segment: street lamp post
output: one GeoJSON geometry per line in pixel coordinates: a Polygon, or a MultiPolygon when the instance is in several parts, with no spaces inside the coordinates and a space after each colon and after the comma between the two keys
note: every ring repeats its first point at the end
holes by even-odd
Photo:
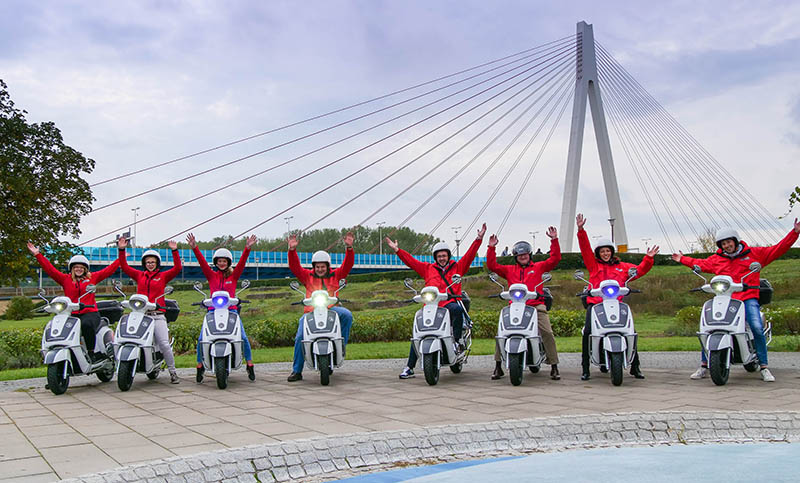
{"type": "Polygon", "coordinates": [[[615,218],[609,218],[608,220],[610,224],[611,230],[611,238],[613,244],[615,242],[614,233],[614,226],[615,218]]]}
{"type": "Polygon", "coordinates": [[[385,222],[379,222],[375,224],[378,226],[379,232],[379,255],[382,256],[382,226],[387,222],[383,221],[385,222]]]}
{"type": "Polygon", "coordinates": [[[651,238],[642,238],[641,240],[645,243],[646,251],[649,249],[648,244],[648,242],[652,240],[651,238]]]}
{"type": "Polygon", "coordinates": [[[259,267],[260,259],[257,255],[255,258],[256,266],[256,279],[258,282],[259,278],[259,267]]]}
{"type": "Polygon", "coordinates": [[[534,254],[536,249],[535,242],[535,238],[537,233],[538,235],[539,231],[530,231],[529,233],[532,237],[533,244],[532,249],[534,254]]]}
{"type": "MultiPolygon", "coordinates": [[[[134,224],[133,222],[134,238],[133,236],[134,243],[137,243],[138,241],[136,237],[137,229],[136,227],[137,223],[137,219],[138,211],[141,207],[136,207],[131,209],[134,213],[134,224]]],[[[132,243],[132,247],[134,246],[132,243]]]]}
{"type": "Polygon", "coordinates": [[[458,231],[463,227],[459,226],[456,226],[458,227],[451,227],[455,234],[456,252],[456,257],[459,257],[459,251],[460,241],[461,241],[458,237],[458,231]]]}
{"type": "MultiPolygon", "coordinates": [[[[289,236],[291,236],[290,222],[293,217],[294,216],[287,216],[289,217],[284,217],[285,222],[286,220],[287,228],[287,240],[289,236]]],[[[287,241],[287,247],[288,245],[288,239],[287,241]]]]}

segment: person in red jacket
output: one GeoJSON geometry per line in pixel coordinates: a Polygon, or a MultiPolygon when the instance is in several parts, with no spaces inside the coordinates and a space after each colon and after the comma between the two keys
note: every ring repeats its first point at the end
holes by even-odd
{"type": "Polygon", "coordinates": [[[95,353],[96,333],[99,329],[101,320],[96,304],[95,295],[92,293],[86,294],[86,286],[95,285],[114,274],[119,266],[119,259],[115,261],[100,271],[92,273],[89,270],[89,261],[84,255],[76,255],[70,258],[68,265],[68,273],[63,273],[58,270],[42,255],[37,247],[28,241],[27,246],[31,254],[35,256],[38,262],[47,275],[63,288],[65,296],[69,297],[72,302],[77,302],[80,297],[82,303],[86,307],[71,314],[81,320],[81,332],[85,342],[88,354],[93,362],[103,357],[113,358],[113,347],[109,345],[109,354],[95,353]]]}
{"type": "MultiPolygon", "coordinates": [[[[698,265],[703,272],[730,276],[734,281],[753,286],[759,286],[760,280],[759,273],[753,273],[742,281],[742,277],[750,272],[749,265],[754,262],[758,262],[764,267],[786,253],[797,240],[800,233],[800,224],[796,218],[793,228],[778,244],[767,247],[752,247],[740,239],[739,235],[733,228],[727,227],[718,229],[715,238],[719,250],[707,259],[698,259],[686,256],[681,252],[672,255],[672,259],[688,267],[698,265]]],[[[732,294],[732,299],[741,300],[745,303],[745,318],[753,333],[755,347],[761,370],[762,381],[774,383],[775,379],[768,368],[768,360],[766,340],[763,331],[763,322],[758,301],[759,289],[750,289],[732,294]]],[[[691,379],[701,379],[707,375],[707,362],[705,352],[701,352],[702,360],[700,368],[691,375],[691,379]]]]}
{"type": "MultiPolygon", "coordinates": [[[[397,241],[386,237],[386,241],[389,246],[407,266],[419,274],[424,280],[426,286],[436,286],[441,293],[446,291],[451,295],[461,295],[461,284],[455,284],[447,288],[452,282],[452,276],[456,274],[465,275],[477,253],[486,230],[485,222],[478,231],[477,236],[463,257],[457,262],[452,259],[452,254],[447,244],[442,241],[433,246],[432,252],[435,263],[430,263],[419,261],[406,251],[399,248],[397,241]]],[[[448,310],[452,327],[453,336],[456,346],[456,352],[460,352],[461,348],[458,342],[461,338],[464,313],[460,304],[455,300],[451,301],[446,300],[438,303],[448,310]]],[[[415,367],[418,357],[412,343],[407,364],[399,376],[403,380],[414,376],[413,368],[415,367]]]]}
{"type": "MultiPolygon", "coordinates": [[[[578,229],[577,236],[582,257],[589,274],[589,281],[594,288],[598,287],[603,280],[615,280],[623,285],[629,277],[627,272],[631,268],[637,268],[637,274],[635,280],[645,275],[654,265],[654,256],[660,251],[658,246],[651,247],[639,265],[623,262],[614,256],[615,252],[615,246],[611,240],[604,238],[599,239],[593,251],[584,227],[586,220],[582,214],[577,214],[576,221],[578,229]]],[[[582,340],[582,373],[581,380],[588,380],[590,376],[589,367],[590,363],[589,346],[591,331],[591,307],[595,304],[602,302],[602,297],[591,297],[587,298],[588,307],[586,313],[586,320],[582,340]]],[[[638,351],[636,351],[630,370],[631,375],[638,379],[645,379],[640,369],[638,351]]],[[[600,370],[605,372],[603,365],[600,370]]],[[[617,297],[622,300],[622,296],[617,297]]]]}
{"type": "MultiPolygon", "coordinates": [[[[546,233],[551,240],[550,255],[545,261],[531,263],[532,247],[527,241],[516,242],[512,249],[512,254],[515,258],[516,265],[498,265],[496,257],[496,246],[499,240],[497,236],[493,234],[489,240],[487,254],[487,268],[491,271],[496,273],[507,280],[509,286],[516,283],[524,283],[529,290],[534,290],[542,281],[542,274],[553,270],[561,260],[560,246],[558,241],[556,227],[550,226],[546,233]]],[[[560,381],[560,375],[558,369],[558,354],[552,328],[543,297],[533,300],[529,300],[525,303],[536,308],[538,315],[538,327],[545,347],[546,363],[551,365],[551,379],[560,381]]],[[[494,381],[503,377],[501,348],[496,343],[495,354],[496,367],[491,377],[494,381]]]]}
{"type": "MultiPolygon", "coordinates": [[[[164,295],[166,284],[176,277],[182,268],[180,257],[177,248],[177,242],[169,240],[168,245],[172,252],[173,268],[161,272],[161,256],[157,250],[146,250],[143,254],[141,259],[144,270],[137,270],[129,266],[126,255],[127,239],[121,236],[118,241],[119,252],[118,257],[122,271],[137,283],[137,293],[146,296],[150,302],[165,306],[164,295]]],[[[173,352],[169,342],[169,333],[164,308],[159,308],[147,313],[154,320],[154,342],[163,356],[168,368],[171,383],[178,384],[180,380],[176,371],[173,352]]]]}
{"type": "MultiPolygon", "coordinates": [[[[252,245],[256,243],[257,239],[255,235],[248,237],[243,251],[239,261],[234,268],[232,264],[232,255],[229,250],[222,248],[216,250],[213,255],[212,260],[215,270],[210,267],[198,246],[194,234],[190,233],[187,236],[187,241],[193,251],[203,273],[208,279],[210,295],[217,291],[226,290],[231,298],[235,298],[237,283],[244,270],[252,245]]],[[[240,328],[242,335],[242,349],[246,364],[248,376],[251,381],[255,381],[254,365],[252,360],[251,347],[240,318],[240,328]]],[[[202,354],[200,343],[202,336],[202,331],[198,339],[197,352],[197,372],[196,379],[198,383],[202,382],[205,370],[202,361],[202,354]]],[[[230,309],[236,311],[239,307],[230,309]]]]}
{"type": "MultiPolygon", "coordinates": [[[[354,252],[353,248],[354,236],[352,232],[348,232],[343,239],[346,246],[345,257],[341,267],[331,270],[331,256],[326,252],[321,250],[315,252],[312,256],[312,269],[306,269],[302,267],[296,250],[298,243],[296,235],[291,235],[288,240],[288,252],[289,268],[306,289],[306,298],[311,297],[312,291],[326,289],[331,297],[338,289],[340,280],[345,279],[354,265],[354,252]]],[[[303,337],[303,316],[301,316],[298,323],[298,328],[295,339],[293,367],[292,372],[287,378],[288,382],[302,380],[302,373],[304,361],[304,356],[302,343],[303,337]]],[[[345,347],[348,341],[353,319],[351,311],[341,306],[333,306],[327,307],[338,314],[345,347]]],[[[305,306],[304,314],[313,311],[313,306],[305,306]]]]}

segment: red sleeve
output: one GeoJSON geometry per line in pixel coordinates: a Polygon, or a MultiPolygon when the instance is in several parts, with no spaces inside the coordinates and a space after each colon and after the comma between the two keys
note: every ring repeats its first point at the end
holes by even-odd
{"type": "Polygon", "coordinates": [[[477,254],[479,248],[482,242],[482,238],[476,238],[472,243],[469,248],[465,254],[457,263],[457,270],[460,275],[464,276],[469,269],[472,262],[477,254]]]}
{"type": "Polygon", "coordinates": [[[751,251],[764,267],[786,253],[797,240],[798,238],[798,234],[793,230],[777,244],[769,247],[751,247],[751,251]]]}
{"type": "Polygon", "coordinates": [[[99,271],[92,274],[92,283],[98,283],[112,275],[116,272],[120,265],[120,261],[119,258],[113,262],[113,263],[99,271]]]}
{"type": "Polygon", "coordinates": [[[69,275],[61,272],[54,267],[49,261],[49,260],[40,253],[35,256],[38,262],[44,271],[49,277],[58,283],[61,284],[65,283],[66,280],[69,279],[69,275]]]}
{"type": "Polygon", "coordinates": [[[239,260],[237,263],[232,275],[233,280],[238,281],[244,270],[246,266],[246,262],[248,258],[251,249],[245,246],[245,247],[239,260]]]}
{"type": "Polygon", "coordinates": [[[296,250],[289,250],[288,253],[289,267],[291,271],[295,276],[298,280],[301,283],[305,286],[308,282],[310,278],[310,271],[302,267],[300,263],[299,257],[296,250]]]}
{"type": "Polygon", "coordinates": [[[636,279],[640,278],[649,272],[654,265],[654,258],[650,256],[646,255],[643,259],[641,263],[637,267],[637,276],[634,278],[636,279]]]}
{"type": "Polygon", "coordinates": [[[201,251],[196,245],[192,250],[199,265],[205,277],[210,281],[214,277],[214,273],[208,264],[201,251]]]}
{"type": "Polygon", "coordinates": [[[182,266],[180,256],[178,250],[172,250],[173,266],[172,268],[164,272],[163,273],[165,277],[166,282],[168,282],[175,278],[181,270],[182,266]]]}
{"type": "Polygon", "coordinates": [[[403,263],[413,270],[419,275],[424,278],[426,277],[426,273],[425,273],[428,263],[419,261],[410,254],[404,250],[400,249],[396,252],[403,263]]]}
{"type": "Polygon", "coordinates": [[[489,271],[496,273],[502,277],[507,279],[507,266],[498,264],[496,258],[496,246],[489,246],[487,250],[487,267],[489,271]]]}
{"type": "Polygon", "coordinates": [[[577,235],[581,254],[585,265],[590,274],[595,272],[597,269],[597,263],[594,252],[591,247],[587,232],[583,229],[579,229],[577,235]]]}
{"type": "Polygon", "coordinates": [[[344,260],[342,264],[336,271],[337,281],[346,278],[352,268],[354,264],[354,250],[351,248],[347,248],[346,251],[344,260]]]}
{"type": "Polygon", "coordinates": [[[544,261],[540,262],[541,272],[548,272],[553,270],[559,263],[561,259],[560,245],[558,241],[558,237],[551,240],[550,252],[550,256],[544,261]]]}
{"type": "Polygon", "coordinates": [[[136,282],[138,283],[140,272],[141,271],[131,268],[127,262],[125,249],[119,249],[118,254],[118,259],[120,263],[120,266],[123,272],[136,282]]]}
{"type": "Polygon", "coordinates": [[[699,259],[686,256],[682,256],[680,262],[682,264],[688,267],[693,269],[694,265],[698,265],[703,272],[710,273],[715,273],[715,265],[709,258],[705,259],[699,259]]]}

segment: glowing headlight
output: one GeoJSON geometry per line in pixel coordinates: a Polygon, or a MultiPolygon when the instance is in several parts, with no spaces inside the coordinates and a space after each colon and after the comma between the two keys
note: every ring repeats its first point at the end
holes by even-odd
{"type": "Polygon", "coordinates": [[[425,303],[431,303],[436,300],[436,296],[437,295],[432,292],[427,292],[423,294],[422,293],[422,298],[425,303]]]}
{"type": "Polygon", "coordinates": [[[139,299],[131,301],[131,305],[133,309],[139,310],[143,308],[144,308],[145,304],[146,303],[141,300],[137,300],[139,299]]]}
{"type": "Polygon", "coordinates": [[[319,294],[315,296],[314,296],[312,300],[313,305],[317,307],[326,307],[328,304],[329,299],[327,295],[323,294],[319,294]]]}
{"type": "Polygon", "coordinates": [[[725,292],[730,288],[730,284],[726,281],[718,281],[711,284],[711,286],[712,290],[717,294],[721,294],[725,292]]]}
{"type": "Polygon", "coordinates": [[[520,300],[525,296],[525,292],[524,292],[520,290],[516,290],[511,292],[511,296],[515,301],[519,301],[520,300]]]}
{"type": "Polygon", "coordinates": [[[229,299],[227,296],[217,296],[212,299],[212,302],[215,308],[224,308],[227,306],[229,299]]]}
{"type": "Polygon", "coordinates": [[[65,310],[67,306],[63,303],[62,302],[58,302],[53,305],[53,308],[57,314],[65,310]]]}
{"type": "Polygon", "coordinates": [[[619,288],[615,286],[611,285],[613,286],[608,286],[603,289],[604,294],[608,297],[610,298],[614,297],[618,294],[619,290],[619,288]]]}

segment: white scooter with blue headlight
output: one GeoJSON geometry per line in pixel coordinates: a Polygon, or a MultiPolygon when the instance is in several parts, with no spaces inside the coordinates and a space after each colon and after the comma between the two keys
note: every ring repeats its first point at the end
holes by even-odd
{"type": "MultiPolygon", "coordinates": [[[[706,282],[703,286],[691,290],[714,294],[714,298],[705,302],[701,314],[700,327],[697,334],[708,361],[708,368],[711,378],[716,385],[725,385],[728,380],[731,364],[742,364],[748,372],[755,372],[760,365],[756,352],[752,330],[746,320],[745,305],[742,301],[731,298],[732,294],[754,288],[764,290],[763,287],[746,285],[742,281],[750,275],[761,270],[761,263],[754,262],[749,265],[750,272],[743,276],[740,283],[734,283],[730,276],[722,275],[715,276],[709,281],[700,274],[701,270],[697,265],[692,271],[706,282]]],[[[768,346],[771,341],[771,324],[766,325],[764,333],[768,346]]]]}
{"type": "Polygon", "coordinates": [[[306,298],[297,281],[292,281],[289,286],[304,297],[302,302],[294,302],[293,305],[313,306],[314,310],[305,314],[303,318],[303,337],[302,341],[305,363],[308,368],[319,371],[321,385],[328,385],[333,368],[339,368],[344,363],[344,340],[342,336],[339,315],[328,307],[344,300],[338,298],[338,292],[346,286],[346,280],[340,279],[338,288],[331,298],[326,289],[313,291],[310,297],[306,298]]]}
{"type": "Polygon", "coordinates": [[[71,313],[89,307],[79,302],[86,294],[94,293],[96,288],[93,284],[86,287],[86,293],[79,298],[77,302],[72,302],[67,296],[58,296],[49,301],[44,296],[44,292],[39,293],[39,297],[48,302],[43,310],[55,315],[46,325],[42,337],[41,351],[47,370],[47,387],[56,395],[63,394],[69,388],[70,376],[96,374],[100,381],[107,382],[113,378],[114,370],[111,347],[113,340],[113,334],[108,326],[108,319],[101,316],[101,323],[96,335],[94,351],[109,355],[109,357],[93,362],[81,336],[81,320],[71,313]]]}
{"type": "MultiPolygon", "coordinates": [[[[118,386],[121,391],[127,391],[131,388],[136,372],[144,372],[150,380],[156,379],[160,373],[164,359],[163,355],[157,349],[154,344],[155,325],[154,320],[148,313],[160,308],[166,308],[159,305],[157,300],[173,292],[172,286],[167,286],[164,293],[151,303],[145,295],[134,294],[127,300],[122,302],[122,307],[132,311],[128,314],[124,315],[120,320],[116,328],[114,350],[117,363],[116,371],[118,386]]],[[[118,282],[113,285],[117,291],[123,295],[118,282]]],[[[173,338],[169,346],[175,342],[173,338]]]]}
{"type": "MultiPolygon", "coordinates": [[[[526,305],[526,301],[538,299],[541,295],[535,290],[530,292],[525,284],[517,283],[495,296],[512,302],[500,311],[496,341],[502,349],[502,356],[509,374],[512,385],[517,386],[522,383],[525,365],[530,367],[533,372],[537,372],[545,358],[544,346],[539,334],[538,321],[538,314],[535,307],[526,305]]],[[[541,283],[536,288],[551,280],[551,274],[543,273],[541,283]]],[[[489,278],[504,290],[504,286],[497,281],[497,274],[490,273],[489,278]]]]}
{"type": "Polygon", "coordinates": [[[636,353],[638,335],[635,331],[633,316],[628,305],[618,300],[619,295],[625,296],[631,293],[640,293],[642,291],[628,288],[628,284],[637,274],[636,268],[631,268],[628,272],[629,277],[622,288],[616,280],[605,280],[601,282],[599,287],[595,288],[584,278],[584,273],[579,270],[574,273],[575,279],[585,281],[588,285],[586,290],[577,296],[585,296],[602,297],[602,303],[595,304],[591,309],[591,328],[590,359],[593,364],[607,367],[610,371],[612,384],[618,386],[622,384],[624,369],[629,367],[636,353]]]}
{"type": "MultiPolygon", "coordinates": [[[[250,302],[234,297],[230,297],[227,291],[214,291],[211,297],[192,304],[212,309],[206,313],[202,327],[202,339],[199,344],[202,352],[203,365],[205,370],[215,372],[218,389],[226,389],[228,380],[228,376],[231,371],[241,367],[243,359],[242,345],[243,341],[239,314],[229,308],[250,302]]],[[[205,297],[202,287],[202,283],[198,281],[193,286],[195,290],[205,297]]],[[[250,286],[249,280],[242,280],[240,293],[250,286]]]]}

